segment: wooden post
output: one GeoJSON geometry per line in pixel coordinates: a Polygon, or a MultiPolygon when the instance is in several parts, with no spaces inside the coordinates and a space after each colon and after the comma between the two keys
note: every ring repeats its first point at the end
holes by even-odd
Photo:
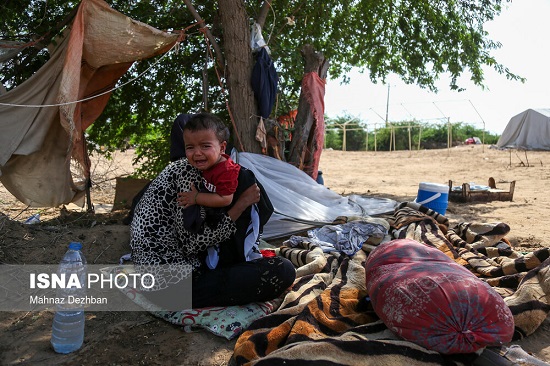
{"type": "Polygon", "coordinates": [[[451,142],[450,138],[451,140],[450,133],[450,119],[449,117],[447,122],[448,130],[448,142],[447,140],[448,144],[448,155],[450,155],[451,142]]]}
{"type": "Polygon", "coordinates": [[[91,199],[91,189],[92,183],[90,178],[87,178],[86,181],[86,186],[85,190],[86,194],[86,200],[87,212],[90,213],[95,213],[95,209],[91,199]]]}
{"type": "Polygon", "coordinates": [[[376,126],[375,124],[374,133],[374,151],[377,152],[377,131],[376,126]]]}
{"type": "Polygon", "coordinates": [[[343,151],[347,151],[346,136],[347,136],[346,129],[346,123],[344,123],[343,128],[343,136],[342,149],[343,151]]]}
{"type": "Polygon", "coordinates": [[[411,156],[412,152],[411,130],[411,126],[409,121],[408,128],[408,133],[409,149],[409,156],[411,156]]]}
{"type": "Polygon", "coordinates": [[[393,138],[393,151],[396,151],[396,141],[395,128],[392,123],[391,125],[393,138]]]}
{"type": "Polygon", "coordinates": [[[390,129],[389,133],[390,131],[390,138],[389,149],[390,153],[392,151],[393,137],[393,130],[391,124],[389,125],[385,125],[390,129]]]}
{"type": "Polygon", "coordinates": [[[419,152],[421,145],[421,139],[422,131],[422,127],[420,124],[419,132],[418,147],[417,151],[418,150],[419,152]]]}

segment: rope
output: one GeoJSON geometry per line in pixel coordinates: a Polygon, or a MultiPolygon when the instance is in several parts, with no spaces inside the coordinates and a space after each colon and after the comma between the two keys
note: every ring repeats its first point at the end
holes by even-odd
{"type": "Polygon", "coordinates": [[[56,107],[74,104],[87,101],[112,92],[129,84],[140,78],[152,68],[155,66],[167,56],[169,52],[179,46],[179,39],[185,37],[183,31],[182,33],[176,42],[171,48],[171,49],[164,53],[156,62],[151,65],[145,70],[134,78],[118,86],[116,86],[106,91],[100,93],[96,95],[85,98],[79,100],[61,103],[55,104],[33,105],[28,105],[5,103],[0,103],[0,105],[5,106],[18,107],[33,108],[56,107]]]}
{"type": "Polygon", "coordinates": [[[270,40],[274,30],[274,27],[276,23],[276,14],[272,6],[271,2],[267,1],[266,2],[268,3],[271,10],[273,14],[274,18],[271,31],[270,32],[266,43],[269,44],[270,40]]]}
{"type": "Polygon", "coordinates": [[[7,43],[0,41],[0,48],[13,49],[23,49],[28,47],[33,46],[44,39],[45,36],[41,36],[40,38],[34,41],[29,42],[25,43],[13,41],[5,41],[11,43],[7,43]]]}

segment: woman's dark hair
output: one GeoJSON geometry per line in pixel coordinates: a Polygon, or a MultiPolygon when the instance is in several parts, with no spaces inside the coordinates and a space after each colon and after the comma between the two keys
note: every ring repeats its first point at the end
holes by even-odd
{"type": "Polygon", "coordinates": [[[189,130],[193,132],[205,130],[213,130],[215,134],[220,142],[228,141],[230,134],[229,130],[220,118],[213,114],[203,112],[192,116],[183,127],[183,131],[189,130]]]}

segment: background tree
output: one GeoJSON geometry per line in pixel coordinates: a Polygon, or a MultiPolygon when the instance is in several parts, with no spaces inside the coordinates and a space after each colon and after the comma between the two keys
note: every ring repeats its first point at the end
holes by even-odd
{"type": "MultiPolygon", "coordinates": [[[[395,73],[405,81],[435,90],[434,83],[443,72],[451,76],[450,88],[459,90],[458,77],[466,73],[476,85],[483,85],[483,66],[489,65],[510,79],[521,79],[496,61],[490,52],[501,45],[489,38],[482,25],[500,13],[502,0],[453,1],[425,0],[329,0],[325,1],[303,0],[252,1],[226,0],[193,2],[186,0],[186,6],[180,1],[108,0],[112,7],[131,17],[160,29],[181,30],[195,24],[198,14],[211,35],[209,41],[197,27],[189,28],[178,52],[169,53],[161,61],[149,60],[138,63],[120,81],[126,82],[147,71],[133,82],[114,92],[106,109],[89,131],[89,142],[112,149],[123,147],[129,142],[136,144],[142,175],[155,175],[168,161],[168,144],[166,140],[173,120],[178,113],[207,109],[233,121],[235,144],[247,151],[260,152],[260,148],[254,137],[258,118],[257,108],[250,81],[254,58],[250,44],[250,25],[256,20],[263,28],[263,35],[268,44],[279,75],[279,98],[272,112],[272,118],[297,108],[304,65],[300,52],[305,44],[322,53],[330,63],[328,74],[331,78],[343,77],[353,66],[368,71],[372,82],[384,82],[389,73],[395,73]],[[194,5],[197,14],[192,14],[190,5],[194,5]]],[[[9,90],[25,80],[49,58],[46,48],[66,26],[79,2],[63,0],[19,0],[0,3],[0,40],[20,41],[32,45],[0,67],[0,81],[9,90]]],[[[295,124],[301,135],[309,132],[299,128],[306,122],[298,119],[295,124]]],[[[289,157],[289,161],[297,161],[296,157],[289,157]]]]}
{"type": "Polygon", "coordinates": [[[350,115],[346,113],[346,114],[332,118],[326,118],[327,137],[326,146],[338,150],[355,151],[366,150],[366,127],[365,123],[361,121],[359,117],[350,115]]]}

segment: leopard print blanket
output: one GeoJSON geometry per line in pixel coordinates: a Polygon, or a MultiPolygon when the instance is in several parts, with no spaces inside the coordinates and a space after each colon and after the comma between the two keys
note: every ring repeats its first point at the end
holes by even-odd
{"type": "MultiPolygon", "coordinates": [[[[365,247],[352,257],[335,252],[322,254],[316,246],[304,241],[301,248],[281,248],[280,254],[292,260],[301,272],[291,289],[285,294],[282,304],[277,311],[254,322],[237,340],[230,365],[312,364],[355,365],[470,365],[480,358],[479,354],[442,355],[401,339],[394,335],[375,314],[366,297],[364,264],[371,246],[365,247]]],[[[547,316],[550,309],[550,248],[526,254],[518,253],[511,248],[505,237],[511,228],[503,223],[482,224],[462,223],[450,229],[448,219],[416,203],[402,203],[387,220],[390,228],[388,234],[391,239],[407,238],[422,242],[439,249],[456,262],[464,266],[495,288],[501,294],[513,313],[515,324],[515,340],[533,334],[547,316]]],[[[507,363],[505,347],[501,349],[486,349],[481,356],[489,352],[507,363]]]]}

